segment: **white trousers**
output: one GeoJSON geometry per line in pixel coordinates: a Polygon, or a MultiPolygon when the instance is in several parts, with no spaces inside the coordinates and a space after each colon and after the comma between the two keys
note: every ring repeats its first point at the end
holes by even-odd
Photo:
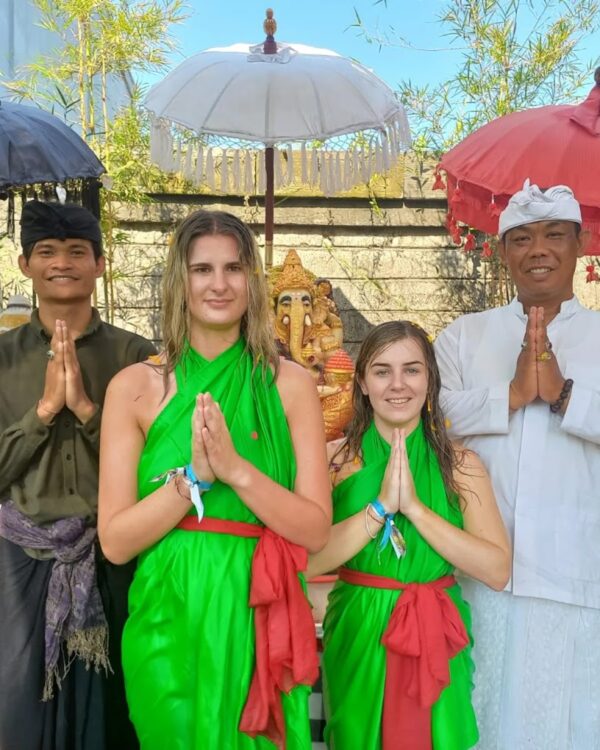
{"type": "Polygon", "coordinates": [[[464,577],[460,579],[465,598],[472,605],[475,672],[474,704],[480,731],[478,750],[600,750],[600,610],[569,605],[542,599],[515,596],[505,592],[496,592],[477,582],[464,577]]]}

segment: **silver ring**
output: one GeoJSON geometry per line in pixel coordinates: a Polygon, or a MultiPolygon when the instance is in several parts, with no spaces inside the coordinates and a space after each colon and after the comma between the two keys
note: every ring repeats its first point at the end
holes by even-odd
{"type": "Polygon", "coordinates": [[[56,356],[54,351],[52,349],[48,349],[46,353],[47,359],[50,361],[52,361],[55,357],[56,356]]]}
{"type": "Polygon", "coordinates": [[[525,340],[521,342],[521,348],[522,350],[526,350],[528,347],[528,342],[525,340]]]}

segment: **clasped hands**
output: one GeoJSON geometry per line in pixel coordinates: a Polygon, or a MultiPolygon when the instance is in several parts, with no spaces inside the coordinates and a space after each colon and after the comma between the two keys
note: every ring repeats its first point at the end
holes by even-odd
{"type": "Polygon", "coordinates": [[[517,360],[515,374],[509,388],[509,406],[512,411],[519,409],[539,398],[545,402],[550,404],[556,401],[560,396],[565,380],[559,368],[557,360],[552,351],[551,345],[548,339],[543,307],[531,307],[528,314],[526,329],[521,351],[517,360]]]}
{"type": "Polygon", "coordinates": [[[224,417],[218,404],[209,393],[199,393],[196,399],[196,404],[192,417],[192,466],[197,477],[202,480],[211,483],[218,479],[229,485],[235,485],[242,472],[245,462],[235,449],[224,417]]]}
{"type": "Polygon", "coordinates": [[[379,499],[387,513],[400,513],[411,519],[412,515],[421,507],[421,503],[417,496],[406,450],[406,434],[404,429],[394,428],[392,435],[391,450],[390,455],[380,490],[379,499]]]}
{"type": "Polygon", "coordinates": [[[56,320],[54,333],[50,342],[49,359],[46,370],[43,395],[38,403],[37,412],[39,418],[45,424],[49,424],[66,405],[82,423],[86,423],[95,414],[97,407],[86,394],[76,350],[75,343],[65,321],[61,320],[56,320]]]}

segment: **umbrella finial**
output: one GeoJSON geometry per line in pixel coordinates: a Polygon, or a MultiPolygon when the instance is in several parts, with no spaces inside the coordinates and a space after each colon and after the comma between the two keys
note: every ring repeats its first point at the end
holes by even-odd
{"type": "Polygon", "coordinates": [[[594,74],[594,79],[597,86],[600,86],[600,67],[597,67],[594,74]]]}
{"type": "Polygon", "coordinates": [[[270,8],[266,8],[266,18],[263,24],[263,30],[267,36],[263,45],[263,54],[277,54],[277,45],[274,36],[277,29],[277,24],[273,16],[273,10],[270,8]]]}

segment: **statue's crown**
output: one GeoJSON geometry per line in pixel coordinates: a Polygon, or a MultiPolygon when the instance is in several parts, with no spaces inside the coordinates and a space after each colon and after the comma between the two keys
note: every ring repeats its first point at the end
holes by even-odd
{"type": "Polygon", "coordinates": [[[286,257],[282,266],[273,268],[271,273],[272,289],[272,295],[276,298],[284,289],[308,289],[313,296],[314,292],[314,283],[316,276],[312,273],[304,268],[296,250],[293,249],[288,252],[286,257]]]}

